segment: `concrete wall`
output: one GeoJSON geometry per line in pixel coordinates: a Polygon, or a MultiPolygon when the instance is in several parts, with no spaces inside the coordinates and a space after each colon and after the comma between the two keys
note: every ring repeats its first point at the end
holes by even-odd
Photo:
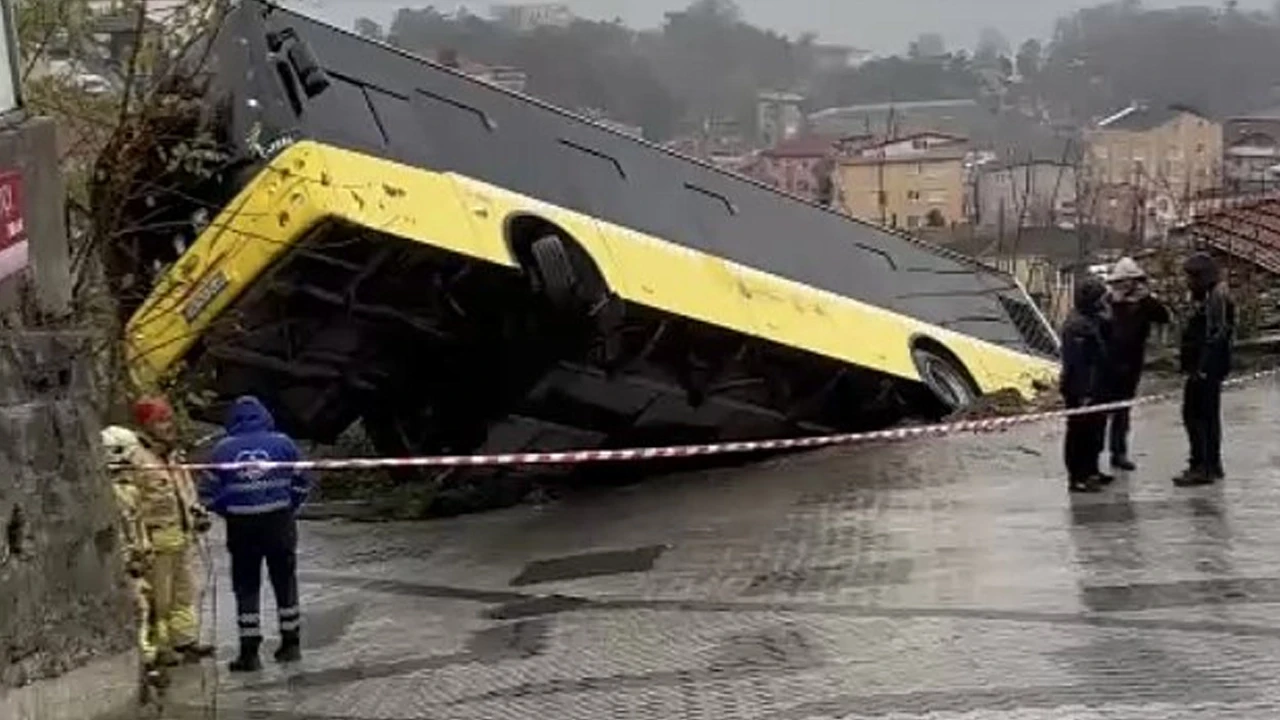
{"type": "Polygon", "coordinates": [[[34,271],[5,282],[0,305],[0,718],[7,720],[79,720],[129,716],[137,697],[138,667],[132,636],[132,610],[120,569],[113,499],[100,463],[92,368],[103,338],[70,328],[66,238],[62,220],[63,188],[58,177],[51,123],[35,121],[15,130],[0,131],[0,169],[22,169],[25,182],[25,206],[34,271]],[[32,301],[26,312],[13,313],[16,298],[32,301]]]}

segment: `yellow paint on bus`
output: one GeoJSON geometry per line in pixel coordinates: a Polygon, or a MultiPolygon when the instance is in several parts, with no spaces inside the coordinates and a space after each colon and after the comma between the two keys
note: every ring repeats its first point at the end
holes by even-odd
{"type": "Polygon", "coordinates": [[[614,293],[629,301],[911,380],[920,380],[909,351],[912,338],[923,336],[941,343],[961,360],[983,392],[1012,387],[1029,396],[1035,382],[1048,382],[1057,371],[1056,363],[955,332],[878,307],[815,288],[459,175],[430,171],[305,140],[285,149],[239,193],[163,278],[127,326],[129,364],[136,384],[150,388],[172,375],[198,337],[291,246],[327,222],[338,221],[439,248],[504,267],[518,267],[506,240],[509,220],[531,214],[559,226],[590,254],[614,293]]]}

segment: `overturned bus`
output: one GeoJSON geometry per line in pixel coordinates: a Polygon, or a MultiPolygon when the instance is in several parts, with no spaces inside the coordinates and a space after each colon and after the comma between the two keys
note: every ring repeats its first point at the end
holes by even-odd
{"type": "Polygon", "coordinates": [[[168,251],[163,270],[127,322],[128,360],[136,382],[151,387],[178,384],[210,395],[209,416],[238,393],[257,393],[276,411],[281,427],[301,437],[327,443],[359,420],[380,453],[392,455],[497,452],[717,441],[879,428],[913,416],[939,416],[988,392],[1012,387],[1027,396],[1056,372],[1057,337],[1016,280],[970,259],[834,212],[421,58],[258,0],[243,0],[220,24],[198,87],[201,129],[214,137],[222,157],[218,170],[191,174],[179,190],[125,211],[164,229],[141,245],[168,251]],[[189,229],[190,240],[173,249],[174,226],[189,229]]]}

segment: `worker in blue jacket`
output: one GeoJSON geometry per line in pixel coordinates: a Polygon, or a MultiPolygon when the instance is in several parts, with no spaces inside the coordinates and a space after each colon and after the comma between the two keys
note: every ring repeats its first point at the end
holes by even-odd
{"type": "MultiPolygon", "coordinates": [[[[301,619],[296,572],[297,530],[295,516],[308,494],[310,483],[307,474],[290,469],[271,469],[251,466],[237,469],[219,469],[210,473],[201,491],[208,508],[225,519],[233,586],[236,599],[240,645],[239,655],[230,665],[231,672],[253,672],[262,668],[258,654],[262,640],[260,616],[261,570],[265,560],[277,604],[281,644],[274,656],[278,662],[295,662],[301,659],[300,633],[301,619]]],[[[302,455],[291,437],[275,430],[274,418],[257,397],[244,396],[234,402],[225,425],[226,435],[213,449],[209,460],[213,464],[298,461],[302,455]]]]}

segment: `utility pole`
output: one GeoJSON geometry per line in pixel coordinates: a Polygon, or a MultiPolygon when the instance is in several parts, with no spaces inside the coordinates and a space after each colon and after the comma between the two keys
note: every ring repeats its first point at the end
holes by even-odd
{"type": "Polygon", "coordinates": [[[885,164],[886,160],[885,151],[886,144],[896,135],[893,128],[895,108],[891,101],[886,121],[886,133],[878,151],[877,166],[877,185],[878,189],[877,198],[880,211],[880,224],[883,226],[887,224],[887,198],[885,188],[885,164]]]}
{"type": "Polygon", "coordinates": [[[1024,173],[1024,180],[1018,218],[1018,222],[1015,232],[1014,244],[1011,250],[1011,266],[1016,267],[1019,248],[1028,208],[1033,180],[1033,157],[1032,153],[1028,151],[1024,173]]]}
{"type": "Polygon", "coordinates": [[[1002,195],[999,202],[998,211],[997,246],[997,257],[1003,255],[1005,231],[1005,199],[1002,195]]]}

